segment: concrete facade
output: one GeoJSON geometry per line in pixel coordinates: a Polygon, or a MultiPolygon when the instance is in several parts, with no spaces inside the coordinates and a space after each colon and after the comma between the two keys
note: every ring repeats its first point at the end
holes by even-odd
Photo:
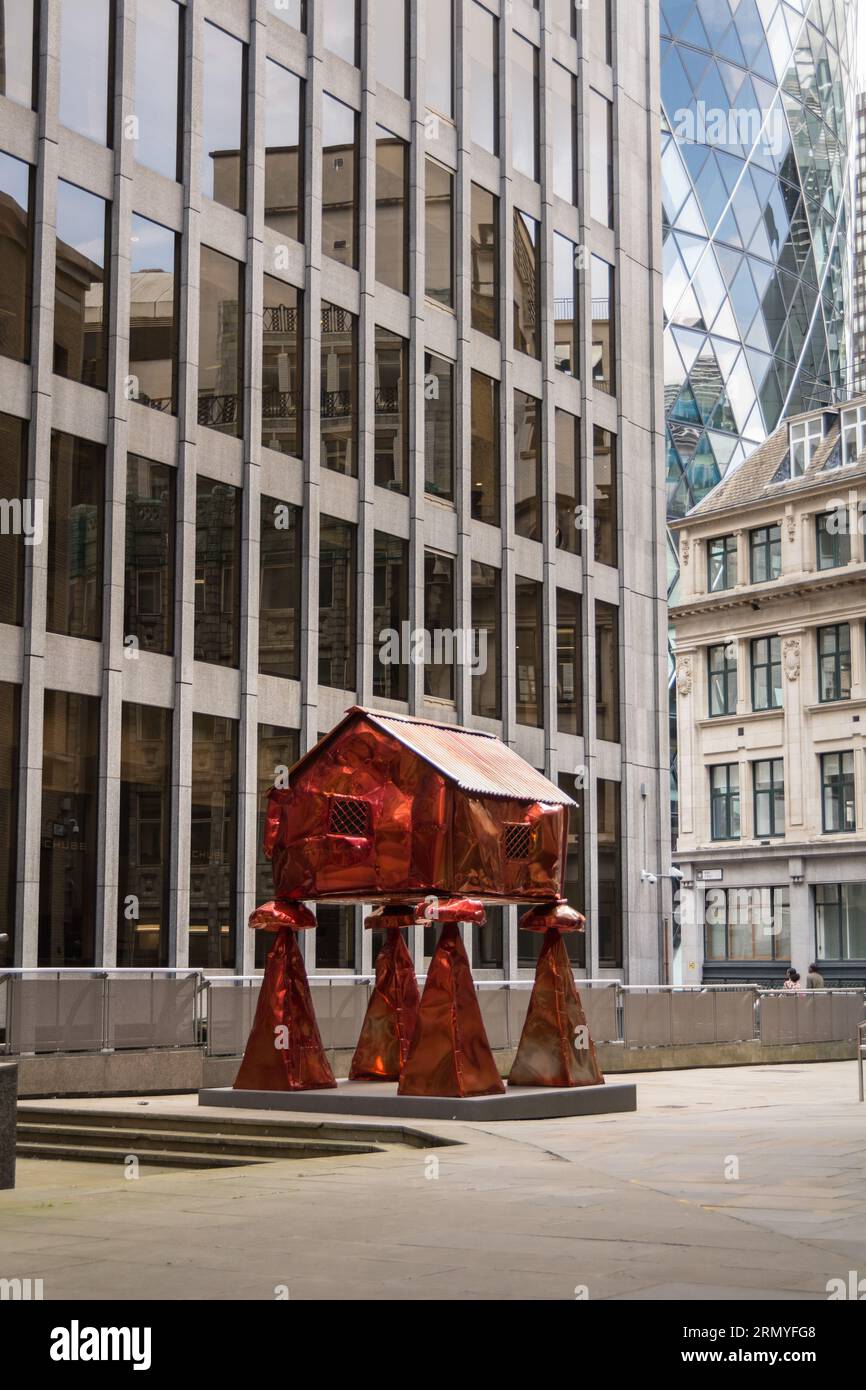
{"type": "MultiPolygon", "coordinates": [[[[353,703],[374,704],[373,531],[409,541],[409,621],[424,628],[424,547],[455,557],[456,626],[471,629],[471,561],[481,560],[501,573],[501,721],[473,717],[469,670],[457,668],[453,702],[426,699],[423,668],[410,668],[408,701],[378,703],[425,717],[492,728],[549,777],[578,775],[585,786],[582,855],[588,928],[586,971],[651,984],[664,972],[665,889],[641,881],[641,870],[664,871],[669,863],[661,371],[661,239],[658,176],[658,17],[652,0],[612,0],[611,63],[606,62],[586,8],[576,10],[576,38],[554,26],[554,5],[488,0],[498,23],[499,158],[471,143],[469,0],[455,0],[455,120],[426,121],[424,37],[429,0],[408,6],[409,100],[375,81],[376,4],[361,4],[359,68],[326,51],[321,3],[307,4],[307,33],[296,31],[267,0],[185,0],[183,11],[182,181],[176,182],[138,164],[124,122],[135,113],[136,0],[116,0],[110,149],[61,126],[58,111],[60,0],[41,0],[36,110],[0,97],[0,147],[35,168],[33,334],[29,364],[0,357],[2,409],[29,422],[28,490],[48,514],[51,431],[62,431],[107,446],[102,641],[85,641],[46,630],[47,545],[27,547],[23,625],[0,625],[0,678],[21,688],[12,965],[32,968],[39,960],[44,692],[78,692],[99,698],[98,862],[93,959],[51,963],[114,966],[123,904],[118,880],[121,720],[125,701],[172,711],[171,842],[166,966],[189,962],[192,719],[199,712],[235,721],[238,734],[234,970],[250,973],[256,946],[244,923],[256,903],[259,728],[269,724],[296,731],[303,752],[353,703]],[[59,175],[111,203],[108,392],[52,374],[56,190],[59,175]],[[126,460],[128,451],[176,470],[174,654],[124,659],[126,460]],[[177,417],[128,399],[131,214],[149,218],[180,236],[177,417]],[[200,475],[242,490],[240,656],[235,668],[195,661],[196,478],[200,475]],[[244,434],[234,438],[198,423],[199,248],[204,241],[244,267],[244,434]],[[247,44],[246,213],[214,203],[200,188],[205,20],[247,44]],[[301,676],[290,681],[258,672],[260,496],[302,507],[301,676]],[[591,543],[578,555],[556,548],[555,409],[579,419],[581,499],[593,528],[593,427],[600,426],[617,437],[619,567],[595,563],[591,543]],[[263,273],[304,293],[303,458],[289,457],[261,445],[263,273]],[[617,396],[591,386],[592,313],[589,269],[580,269],[578,373],[554,370],[553,231],[613,264],[617,396]],[[283,240],[264,223],[265,62],[270,57],[304,80],[304,244],[283,240]],[[357,526],[357,686],[348,692],[318,682],[319,520],[322,513],[357,526]],[[359,476],[345,476],[322,466],[320,430],[320,307],[323,299],[358,316],[359,476]],[[336,97],[359,114],[358,270],[322,255],[322,93],[336,97]],[[374,484],[376,326],[408,340],[409,488],[405,497],[374,484]],[[375,164],[377,123],[409,143],[408,287],[404,296],[375,281],[375,164]],[[472,520],[470,504],[470,374],[478,368],[501,384],[501,529],[472,520]],[[424,351],[455,362],[455,500],[444,504],[424,491],[424,351]],[[600,778],[621,788],[622,958],[602,969],[594,921],[599,905],[596,790],[600,778]],[[455,173],[454,313],[425,299],[425,161],[428,154],[455,173]],[[474,181],[499,196],[499,341],[471,328],[470,186],[474,181]],[[543,584],[543,728],[519,724],[516,709],[514,580],[517,575],[543,584]],[[513,389],[541,400],[542,471],[540,540],[515,535],[513,389]],[[540,222],[540,359],[514,351],[511,269],[514,207],[540,222]],[[539,181],[532,182],[512,167],[512,57],[517,33],[537,48],[539,77],[539,181]],[[583,738],[557,730],[557,587],[581,596],[583,738]],[[551,77],[554,60],[576,78],[577,200],[573,206],[553,194],[551,77]],[[597,739],[595,605],[600,600],[618,609],[620,742],[597,739]],[[613,227],[590,217],[589,88],[608,98],[613,108],[613,227]]],[[[515,910],[508,912],[500,975],[520,974],[515,910]]],[[[372,946],[359,909],[354,918],[354,969],[369,972],[372,946]]],[[[316,933],[306,933],[307,966],[316,970],[316,933]]],[[[410,942],[420,965],[424,932],[410,942]]]]}
{"type": "Polygon", "coordinates": [[[675,634],[680,781],[680,827],[675,856],[684,875],[681,969],[683,981],[753,979],[778,984],[791,963],[804,976],[815,959],[827,984],[863,983],[866,973],[866,935],[860,899],[866,877],[866,651],[864,645],[866,555],[862,509],[866,498],[866,438],[856,429],[863,398],[786,424],[674,528],[679,542],[682,583],[681,599],[670,611],[675,634]],[[713,818],[711,769],[732,767],[738,788],[738,827],[713,818]],[[738,951],[720,950],[726,927],[719,914],[734,913],[734,900],[721,901],[723,890],[756,890],[751,906],[741,894],[735,910],[756,913],[751,955],[745,950],[747,932],[727,931],[727,946],[738,940],[738,951]],[[848,770],[841,823],[837,823],[835,794],[824,778],[834,773],[838,754],[848,770]],[[772,762],[783,775],[781,797],[768,819],[765,769],[772,762]],[[814,442],[801,467],[795,440],[803,423],[814,426],[814,442]],[[762,542],[774,527],[775,577],[765,578],[762,542]],[[728,659],[728,712],[720,710],[718,663],[728,659]],[[765,697],[764,658],[773,661],[772,697],[765,697]],[[721,578],[718,558],[727,537],[731,562],[721,578]],[[831,898],[838,890],[846,897],[838,916],[831,898]]]}

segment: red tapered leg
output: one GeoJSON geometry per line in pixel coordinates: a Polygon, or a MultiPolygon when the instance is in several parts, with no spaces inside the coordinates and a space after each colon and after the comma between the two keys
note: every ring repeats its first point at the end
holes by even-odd
{"type": "Polygon", "coordinates": [[[604,1080],[589,1032],[563,937],[557,927],[547,930],[537,964],[534,985],[516,1056],[508,1079],[510,1086],[534,1086],[565,1087],[603,1084],[604,1080]]]}
{"type": "Polygon", "coordinates": [[[281,928],[268,955],[254,1021],[233,1089],[246,1090],[292,1091],[333,1088],[336,1082],[322,1044],[315,1016],[303,959],[294,929],[281,928]]]}
{"type": "Polygon", "coordinates": [[[456,922],[447,922],[443,927],[429,970],[418,1013],[418,1021],[398,1088],[399,1095],[460,1097],[499,1094],[505,1091],[489,1045],[472,979],[471,970],[456,922]]]}
{"type": "Polygon", "coordinates": [[[369,1079],[398,1080],[416,1025],[420,996],[412,958],[399,928],[387,928],[385,941],[377,956],[375,986],[370,999],[349,1073],[350,1080],[369,1079]]]}

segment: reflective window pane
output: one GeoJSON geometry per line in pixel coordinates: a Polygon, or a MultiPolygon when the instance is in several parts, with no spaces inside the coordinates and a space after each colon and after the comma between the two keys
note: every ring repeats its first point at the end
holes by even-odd
{"type": "Polygon", "coordinates": [[[597,924],[600,965],[606,968],[621,968],[623,961],[622,822],[620,783],[599,779],[597,783],[597,854],[598,900],[597,924]]]}
{"type": "Polygon", "coordinates": [[[538,179],[538,51],[536,47],[513,31],[511,37],[511,97],[513,110],[520,113],[520,119],[512,121],[512,160],[514,169],[533,180],[538,179]]]}
{"type": "Polygon", "coordinates": [[[302,515],[300,509],[263,494],[260,501],[260,545],[259,552],[260,574],[259,605],[259,671],[264,674],[297,680],[300,675],[301,600],[302,592],[301,525],[302,515]]]}
{"type": "Polygon", "coordinates": [[[425,292],[428,297],[448,307],[453,307],[453,239],[453,174],[437,162],[429,158],[426,161],[425,218],[425,292]]]}
{"type": "Polygon", "coordinates": [[[594,219],[609,227],[613,226],[613,153],[612,104],[597,92],[590,90],[590,134],[591,142],[589,163],[591,190],[591,214],[594,219]]]}
{"type": "Polygon", "coordinates": [[[322,300],[320,416],[321,438],[321,465],[354,477],[357,472],[357,350],[355,317],[346,310],[322,300]]]}
{"type": "Polygon", "coordinates": [[[183,12],[175,0],[138,0],[135,34],[135,112],[138,122],[135,156],[138,162],[173,180],[179,179],[179,113],[182,81],[181,42],[183,12]]]}
{"type": "Polygon", "coordinates": [[[614,268],[596,256],[592,256],[592,378],[594,387],[608,394],[616,395],[614,329],[614,268]]]}
{"type": "Polygon", "coordinates": [[[29,165],[0,151],[0,294],[0,355],[27,362],[30,355],[30,331],[32,304],[32,234],[31,201],[32,171],[29,165]]]}
{"type": "Polygon", "coordinates": [[[107,311],[107,275],[108,251],[107,204],[102,198],[59,179],[57,187],[57,202],[53,370],[57,374],[100,389],[106,389],[108,316],[107,311]]]}
{"type": "Polygon", "coordinates": [[[303,324],[302,320],[301,291],[281,280],[265,274],[263,280],[262,425],[262,446],[297,457],[302,455],[303,391],[302,378],[303,324]]]}
{"type": "Polygon", "coordinates": [[[424,676],[425,695],[450,701],[455,697],[454,647],[444,635],[453,633],[455,622],[455,585],[453,556],[427,550],[424,556],[424,625],[428,640],[424,676]]]}
{"type": "Polygon", "coordinates": [[[562,410],[556,410],[555,415],[556,534],[557,547],[574,554],[579,554],[581,549],[581,527],[578,509],[580,500],[580,423],[577,418],[562,410]]]}
{"type": "Polygon", "coordinates": [[[303,190],[302,169],[303,83],[299,77],[268,58],[266,66],[265,135],[265,223],[281,235],[296,241],[303,241],[303,190]]]}
{"type": "Polygon", "coordinates": [[[233,259],[202,244],[200,255],[199,347],[198,384],[198,423],[239,439],[243,433],[243,266],[233,259]]]}
{"type": "Polygon", "coordinates": [[[322,33],[325,48],[354,66],[358,64],[358,7],[357,0],[328,0],[322,7],[322,33]]]}
{"type": "Polygon", "coordinates": [[[536,540],[541,539],[541,432],[540,401],[520,391],[514,391],[515,534],[536,540]]]}
{"type": "Polygon", "coordinates": [[[576,182],[577,164],[575,156],[576,80],[573,74],[559,64],[553,62],[550,94],[553,155],[553,186],[555,194],[572,204],[577,202],[576,182]]]}
{"type": "Polygon", "coordinates": [[[0,968],[6,968],[13,963],[16,926],[16,875],[20,738],[20,686],[0,680],[0,968]]]}
{"type": "Polygon", "coordinates": [[[353,268],[357,263],[357,164],[358,118],[354,110],[327,94],[322,95],[322,252],[335,260],[353,268]]]}
{"type": "Polygon", "coordinates": [[[0,412],[0,623],[22,625],[23,619],[25,540],[32,546],[43,539],[41,517],[27,496],[27,448],[28,430],[27,421],[0,412]]]}
{"type": "MultiPolygon", "coordinates": [[[[298,730],[271,724],[258,724],[257,775],[258,806],[256,844],[256,904],[262,904],[272,899],[274,890],[272,861],[265,856],[263,845],[268,793],[284,770],[290,769],[300,756],[300,738],[298,730]]],[[[270,933],[257,931],[255,935],[255,966],[262,969],[274,939],[270,933]]]]}
{"type": "Polygon", "coordinates": [[[195,660],[235,668],[239,660],[241,496],[239,489],[200,475],[196,481],[196,554],[194,652],[195,660]]]}
{"type": "Polygon", "coordinates": [[[454,26],[453,0],[436,0],[436,4],[428,4],[426,8],[426,30],[424,50],[425,70],[425,93],[427,105],[451,119],[454,113],[453,78],[454,26]]]}
{"type": "Polygon", "coordinates": [[[539,223],[515,207],[513,221],[513,260],[514,348],[538,359],[541,355],[540,272],[539,255],[539,223]]]}
{"type": "Polygon", "coordinates": [[[356,916],[355,907],[318,902],[315,909],[317,924],[315,936],[315,963],[318,970],[356,970],[355,930],[356,916]]]}
{"type": "Polygon", "coordinates": [[[408,286],[408,235],[407,212],[408,174],[408,146],[385,128],[376,126],[376,233],[375,242],[376,264],[376,280],[401,293],[406,293],[408,286]]]}
{"type": "Polygon", "coordinates": [[[498,154],[498,20],[474,0],[470,0],[466,14],[469,30],[470,63],[471,139],[494,155],[498,154]]]}
{"type": "Polygon", "coordinates": [[[134,638],[138,649],[168,655],[173,653],[175,519],[176,469],[130,453],[127,457],[124,621],[124,644],[134,638]]]}
{"type": "Polygon", "coordinates": [[[193,717],[189,897],[189,965],[194,968],[232,968],[235,962],[235,926],[237,911],[237,816],[238,794],[237,763],[237,724],[235,720],[197,713],[193,717]]]}
{"type": "Polygon", "coordinates": [[[615,436],[598,426],[594,426],[593,445],[593,478],[594,552],[596,562],[616,567],[618,561],[617,449],[615,436]]]}
{"type": "Polygon", "coordinates": [[[425,356],[424,396],[425,404],[425,492],[444,499],[454,499],[454,364],[429,352],[425,356]]]}
{"type": "Polygon", "coordinates": [[[500,649],[501,606],[501,570],[473,560],[471,564],[471,620],[473,632],[472,707],[473,714],[492,719],[501,718],[500,649]]]}
{"type": "Polygon", "coordinates": [[[168,965],[169,875],[173,826],[171,808],[171,762],[172,710],[124,702],[122,711],[117,936],[117,965],[123,967],[168,965]]]}
{"type": "Polygon", "coordinates": [[[375,696],[405,701],[408,697],[408,666],[404,640],[409,620],[409,541],[376,530],[374,537],[373,622],[372,638],[374,658],[373,669],[373,687],[375,696]]]}
{"type": "Polygon", "coordinates": [[[356,620],[356,525],[322,515],[320,522],[318,679],[320,684],[348,691],[355,688],[357,627],[356,620]]]}
{"type": "Polygon", "coordinates": [[[407,0],[374,0],[371,6],[375,28],[375,74],[377,80],[401,96],[407,96],[408,51],[407,46],[407,0]]]}
{"type": "Polygon", "coordinates": [[[517,576],[515,583],[516,665],[516,718],[518,723],[534,727],[543,727],[543,631],[542,584],[517,576]]]}
{"type": "Polygon", "coordinates": [[[597,601],[595,608],[596,666],[596,737],[611,742],[619,742],[620,734],[619,637],[618,609],[612,605],[597,601]]]}
{"type": "Polygon", "coordinates": [[[473,183],[471,187],[471,317],[472,327],[494,338],[499,336],[499,270],[498,197],[473,183]]]}
{"type": "Polygon", "coordinates": [[[404,339],[377,327],[375,343],[375,382],[374,397],[375,419],[374,450],[374,473],[376,485],[397,492],[408,492],[408,425],[407,402],[408,368],[407,344],[404,339]]]}
{"type": "Polygon", "coordinates": [[[105,468],[104,447],[63,433],[54,432],[51,439],[47,619],[48,630],[63,635],[98,641],[102,635],[105,468]]]}
{"type": "Polygon", "coordinates": [[[302,32],[306,32],[306,0],[265,0],[266,11],[287,24],[302,32]]]}
{"type": "Polygon", "coordinates": [[[112,8],[108,0],[63,0],[60,10],[60,70],[59,119],[61,125],[103,145],[110,143],[110,118],[111,49],[113,38],[112,8]]]}
{"type": "Polygon", "coordinates": [[[245,80],[246,45],[210,22],[204,22],[201,189],[204,195],[229,208],[241,212],[245,211],[246,157],[245,80]]]}
{"type": "Polygon", "coordinates": [[[81,966],[94,964],[98,837],[99,698],[46,690],[44,705],[41,826],[39,873],[39,915],[38,966],[81,966]]]}
{"type": "Polygon", "coordinates": [[[0,26],[0,93],[13,101],[26,107],[36,107],[36,47],[38,6],[36,0],[5,0],[3,11],[3,20],[0,26]]]}
{"type": "Polygon", "coordinates": [[[131,222],[129,359],[130,397],[140,403],[171,414],[176,413],[177,403],[178,339],[178,279],[177,274],[178,238],[173,231],[134,213],[131,222]]]}
{"type": "Polygon", "coordinates": [[[556,595],[557,609],[557,685],[558,727],[560,731],[574,735],[583,734],[582,698],[581,596],[576,592],[557,589],[556,595]]]}
{"type": "Polygon", "coordinates": [[[554,233],[554,363],[556,369],[574,376],[579,375],[578,345],[578,291],[577,248],[575,244],[558,233],[554,233]]]}
{"type": "Polygon", "coordinates": [[[499,384],[494,380],[474,370],[471,377],[471,513],[474,520],[483,521],[496,526],[500,525],[500,445],[499,422],[499,384]]]}

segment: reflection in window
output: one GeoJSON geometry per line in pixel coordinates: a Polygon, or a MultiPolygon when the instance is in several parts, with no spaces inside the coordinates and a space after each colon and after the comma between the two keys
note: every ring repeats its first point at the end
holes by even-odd
{"type": "Polygon", "coordinates": [[[16,859],[18,816],[18,767],[20,751],[20,686],[0,680],[0,968],[11,966],[14,956],[16,921],[16,859]]]}
{"type": "Polygon", "coordinates": [[[825,703],[851,698],[852,681],[851,624],[843,623],[816,629],[819,677],[819,701],[825,703]]]}
{"type": "Polygon", "coordinates": [[[789,961],[791,954],[790,923],[790,892],[788,888],[745,888],[728,889],[713,887],[707,892],[705,902],[705,955],[710,960],[768,960],[789,961]]]}
{"type": "Polygon", "coordinates": [[[241,494],[239,489],[199,475],[196,482],[196,554],[194,652],[195,660],[223,666],[237,667],[239,660],[241,494]]]}
{"type": "MultiPolygon", "coordinates": [[[[567,902],[581,911],[586,910],[584,801],[587,795],[581,778],[572,774],[560,773],[557,779],[557,786],[572,798],[575,804],[568,808],[568,839],[563,891],[567,902]]],[[[573,964],[581,969],[586,969],[586,932],[567,933],[564,938],[568,955],[573,964]]],[[[518,932],[519,936],[527,937],[537,935],[526,932],[518,932]]]]}
{"type": "Polygon", "coordinates": [[[578,307],[579,301],[577,259],[577,245],[558,233],[554,233],[553,242],[554,310],[554,364],[556,369],[574,376],[579,376],[578,343],[578,307]]]}
{"type": "Polygon", "coordinates": [[[297,680],[300,675],[301,561],[301,510],[284,502],[262,494],[260,501],[259,669],[260,673],[297,680]]]}
{"type": "Polygon", "coordinates": [[[620,699],[618,609],[605,602],[596,602],[595,609],[596,667],[596,737],[611,742],[620,742],[620,699]]]}
{"type": "Polygon", "coordinates": [[[407,42],[407,0],[373,0],[375,32],[375,79],[401,96],[407,96],[408,47],[407,42]]]}
{"type": "Polygon", "coordinates": [[[597,837],[598,907],[597,918],[600,966],[607,968],[621,968],[623,961],[622,899],[622,853],[621,788],[619,783],[601,779],[597,783],[597,837]]]}
{"type": "MultiPolygon", "coordinates": [[[[256,843],[256,903],[265,903],[273,898],[274,890],[272,862],[265,856],[263,845],[268,793],[275,783],[278,775],[291,768],[300,756],[300,731],[272,724],[259,724],[257,751],[257,805],[258,809],[256,843]]],[[[269,933],[257,931],[255,935],[255,968],[262,968],[273,941],[269,933]]]]}
{"type": "Polygon", "coordinates": [[[594,552],[596,562],[616,567],[618,561],[617,470],[616,438],[610,432],[598,426],[594,426],[593,440],[594,534],[594,552]]]}
{"type": "Polygon", "coordinates": [[[328,0],[322,7],[322,31],[324,47],[355,67],[358,63],[358,7],[357,0],[328,0]]]}
{"type": "Polygon", "coordinates": [[[753,710],[759,711],[782,707],[782,674],[781,641],[779,637],[752,639],[750,646],[751,666],[751,689],[753,710]]]}
{"type": "Polygon", "coordinates": [[[53,432],[51,440],[51,468],[50,479],[47,625],[49,631],[68,636],[98,641],[102,637],[105,447],[63,433],[53,432]]]}
{"type": "Polygon", "coordinates": [[[591,143],[590,154],[590,191],[591,215],[597,221],[608,227],[613,227],[613,148],[612,103],[595,91],[591,89],[589,114],[591,143]]]}
{"type": "Polygon", "coordinates": [[[501,570],[474,560],[471,563],[471,622],[473,634],[472,714],[492,719],[501,718],[499,640],[501,617],[501,570]]]}
{"type": "Polygon", "coordinates": [[[181,178],[179,151],[179,112],[182,84],[181,43],[183,10],[174,0],[137,0],[135,39],[135,86],[134,107],[138,125],[135,155],[137,162],[173,180],[181,178]]]}
{"type": "MultiPolygon", "coordinates": [[[[472,924],[472,957],[473,969],[504,969],[504,909],[500,906],[485,905],[486,919],[484,925],[472,924]]],[[[536,934],[524,932],[520,936],[532,936],[536,934]]]]}
{"type": "Polygon", "coordinates": [[[513,222],[513,285],[514,307],[514,348],[538,359],[541,355],[541,324],[539,290],[540,285],[538,253],[539,233],[539,223],[515,207],[513,222]]]}
{"type": "Polygon", "coordinates": [[[427,550],[424,556],[424,600],[425,606],[424,623],[429,645],[424,675],[424,690],[426,695],[447,700],[455,699],[455,650],[446,634],[452,634],[455,626],[455,585],[453,556],[427,550]]]}
{"type": "Polygon", "coordinates": [[[473,519],[497,526],[500,524],[500,445],[499,422],[499,382],[473,370],[471,377],[471,514],[473,519]]]}
{"type": "Polygon", "coordinates": [[[356,526],[322,515],[320,523],[318,680],[320,684],[348,691],[354,690],[356,680],[356,526]]]}
{"type": "Polygon", "coordinates": [[[198,403],[198,423],[239,439],[243,433],[243,266],[234,259],[202,244],[200,252],[198,403]]]}
{"type": "Polygon", "coordinates": [[[108,316],[107,299],[108,206],[104,199],[59,179],[57,186],[56,245],[53,369],[56,374],[101,389],[106,389],[108,316]]]}
{"type": "Polygon", "coordinates": [[[232,968],[235,962],[235,937],[237,874],[237,815],[238,793],[237,762],[237,721],[196,712],[193,717],[189,898],[189,965],[193,968],[232,968]]]}
{"type": "Polygon", "coordinates": [[[852,832],[856,830],[856,810],[854,772],[854,752],[846,751],[820,755],[823,817],[823,833],[852,832]]]}
{"type": "Polygon", "coordinates": [[[269,58],[266,63],[265,136],[265,199],[264,218],[266,225],[281,235],[296,241],[303,241],[303,191],[302,168],[303,84],[300,78],[269,58]]]}
{"type": "Polygon", "coordinates": [[[397,492],[408,492],[408,439],[407,394],[408,370],[407,343],[399,336],[377,327],[375,331],[375,392],[374,476],[376,485],[397,492]]]}
{"type": "Polygon", "coordinates": [[[453,500],[454,448],[454,406],[453,397],[454,363],[430,353],[425,353],[424,373],[425,429],[424,447],[425,455],[425,492],[441,498],[453,500]]]}
{"type": "Polygon", "coordinates": [[[785,802],[784,759],[760,759],[753,763],[754,833],[757,838],[785,836],[785,802]]]}
{"type": "Polygon", "coordinates": [[[204,21],[204,42],[201,156],[201,188],[204,195],[233,210],[243,213],[246,199],[246,156],[245,79],[246,45],[210,22],[204,21]]]}
{"type": "Polygon", "coordinates": [[[816,533],[816,549],[817,569],[821,571],[841,567],[851,562],[851,544],[850,531],[847,525],[847,514],[841,521],[839,512],[835,509],[829,512],[818,514],[815,519],[816,533]]]}
{"type": "Polygon", "coordinates": [[[301,458],[303,413],[302,370],[303,327],[300,291],[286,282],[266,274],[263,278],[262,427],[262,446],[301,458]]]}
{"type": "Polygon", "coordinates": [[[565,411],[555,410],[556,537],[557,547],[573,554],[579,554],[581,549],[581,530],[578,509],[580,497],[580,422],[576,417],[565,411]]]}
{"type": "Polygon", "coordinates": [[[557,691],[558,727],[561,732],[576,735],[583,734],[582,700],[581,595],[572,591],[556,589],[557,611],[557,691]]]}
{"type": "Polygon", "coordinates": [[[436,4],[428,4],[426,8],[426,40],[424,48],[425,66],[425,95],[427,106],[450,118],[454,115],[453,78],[454,31],[453,0],[436,0],[436,4]]]}
{"type": "MultiPolygon", "coordinates": [[[[301,32],[306,32],[306,10],[307,0],[265,0],[266,11],[301,32]]],[[[264,901],[260,897],[257,901],[264,901]]]]}
{"type": "Polygon", "coordinates": [[[514,30],[511,35],[511,57],[512,109],[519,114],[519,119],[512,121],[512,161],[514,169],[535,181],[538,177],[538,49],[514,30]]]}
{"type": "Polygon", "coordinates": [[[132,379],[132,399],[172,415],[177,408],[178,332],[178,283],[177,270],[178,238],[173,231],[134,213],[131,220],[129,372],[132,379]]]}
{"type": "Polygon", "coordinates": [[[164,967],[168,962],[169,888],[170,849],[172,830],[171,799],[171,709],[124,703],[122,709],[117,939],[117,965],[123,967],[145,966],[164,967]],[[134,914],[129,917],[127,904],[134,901],[134,914]]]}
{"type": "Polygon", "coordinates": [[[752,584],[768,582],[779,578],[781,574],[781,529],[778,524],[754,529],[750,533],[750,575],[752,584]]]}
{"type": "Polygon", "coordinates": [[[326,93],[322,96],[322,250],[324,254],[341,263],[351,267],[357,266],[357,163],[358,117],[354,110],[326,93]]]}
{"type": "Polygon", "coordinates": [[[36,42],[38,35],[38,6],[35,0],[5,0],[3,21],[0,25],[0,94],[23,106],[36,108],[36,42]]]}
{"type": "Polygon", "coordinates": [[[443,305],[453,308],[453,174],[434,160],[427,158],[425,163],[426,175],[425,202],[425,295],[443,305]]]}
{"type": "Polygon", "coordinates": [[[518,535],[537,540],[541,539],[541,432],[540,401],[520,391],[514,392],[515,530],[518,535]]]}
{"type": "MultiPolygon", "coordinates": [[[[34,544],[39,534],[36,511],[27,498],[27,449],[28,427],[26,421],[0,412],[0,496],[8,506],[8,519],[1,513],[3,521],[0,530],[0,623],[22,625],[23,619],[25,533],[34,544]]],[[[4,901],[0,895],[0,911],[4,901]]]]}
{"type": "Polygon", "coordinates": [[[471,187],[471,319],[472,327],[494,338],[499,336],[499,274],[498,197],[473,183],[471,187]]]}
{"type": "Polygon", "coordinates": [[[408,700],[408,670],[403,649],[404,623],[408,630],[409,614],[409,541],[377,531],[374,535],[373,620],[373,687],[375,696],[398,700],[408,700]]]}
{"type": "Polygon", "coordinates": [[[98,764],[100,699],[46,689],[44,705],[41,822],[40,829],[38,966],[90,966],[94,963],[98,828],[98,764]]]}
{"type": "Polygon", "coordinates": [[[315,958],[316,968],[322,970],[354,970],[356,965],[355,936],[355,907],[325,903],[318,903],[315,910],[318,923],[315,936],[315,958]]]}
{"type": "Polygon", "coordinates": [[[498,154],[498,20],[474,0],[469,1],[467,19],[469,28],[471,120],[470,131],[472,140],[494,155],[498,154]]]}
{"type": "Polygon", "coordinates": [[[110,145],[111,75],[111,50],[113,39],[112,7],[107,0],[63,0],[60,10],[60,73],[59,120],[61,125],[103,145],[110,145]]]}
{"type": "Polygon", "coordinates": [[[355,317],[348,311],[322,300],[320,415],[322,466],[354,477],[357,472],[357,353],[355,317]]]}
{"type": "Polygon", "coordinates": [[[124,641],[133,637],[141,650],[169,656],[173,651],[175,518],[175,468],[128,453],[127,465],[125,533],[124,641]]]}
{"type": "Polygon", "coordinates": [[[817,942],[818,960],[863,960],[866,956],[866,882],[816,884],[815,891],[817,942]]]}
{"type": "Polygon", "coordinates": [[[533,580],[517,577],[515,583],[517,689],[516,694],[516,718],[518,723],[534,727],[543,727],[543,617],[542,600],[543,586],[533,580]]]}
{"type": "Polygon", "coordinates": [[[573,74],[554,61],[551,71],[552,75],[550,92],[553,157],[553,192],[569,203],[576,204],[577,162],[575,158],[574,135],[576,115],[576,79],[573,74]]]}
{"type": "Polygon", "coordinates": [[[401,293],[406,293],[408,265],[407,206],[408,178],[408,145],[383,127],[376,126],[376,280],[401,293]]]}
{"type": "Polygon", "coordinates": [[[29,165],[0,151],[0,355],[27,362],[30,355],[30,329],[32,302],[32,246],[31,197],[32,171],[29,165]]]}
{"type": "Polygon", "coordinates": [[[613,396],[616,392],[616,385],[614,377],[614,268],[596,256],[592,256],[592,380],[595,388],[613,396]]]}
{"type": "Polygon", "coordinates": [[[737,582],[738,570],[738,551],[737,538],[733,533],[713,538],[707,542],[707,578],[708,590],[711,594],[734,588],[737,582]]]}

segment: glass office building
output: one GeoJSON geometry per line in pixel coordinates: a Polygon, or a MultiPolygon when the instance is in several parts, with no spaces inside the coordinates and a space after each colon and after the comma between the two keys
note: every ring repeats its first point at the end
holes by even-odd
{"type": "MultiPolygon", "coordinates": [[[[493,731],[575,795],[566,890],[590,923],[572,948],[579,969],[653,983],[660,972],[659,895],[639,874],[667,863],[666,726],[658,664],[664,651],[662,417],[650,380],[661,347],[657,52],[652,0],[358,0],[6,0],[0,8],[0,902],[0,966],[187,966],[248,973],[262,958],[246,919],[271,888],[260,845],[265,791],[354,702],[493,731]]],[[[303,942],[311,971],[369,972],[372,946],[360,908],[327,905],[303,942]]],[[[469,937],[474,967],[501,979],[532,971],[537,942],[507,909],[469,937]]],[[[421,928],[409,935],[420,968],[432,942],[421,928]]]]}

